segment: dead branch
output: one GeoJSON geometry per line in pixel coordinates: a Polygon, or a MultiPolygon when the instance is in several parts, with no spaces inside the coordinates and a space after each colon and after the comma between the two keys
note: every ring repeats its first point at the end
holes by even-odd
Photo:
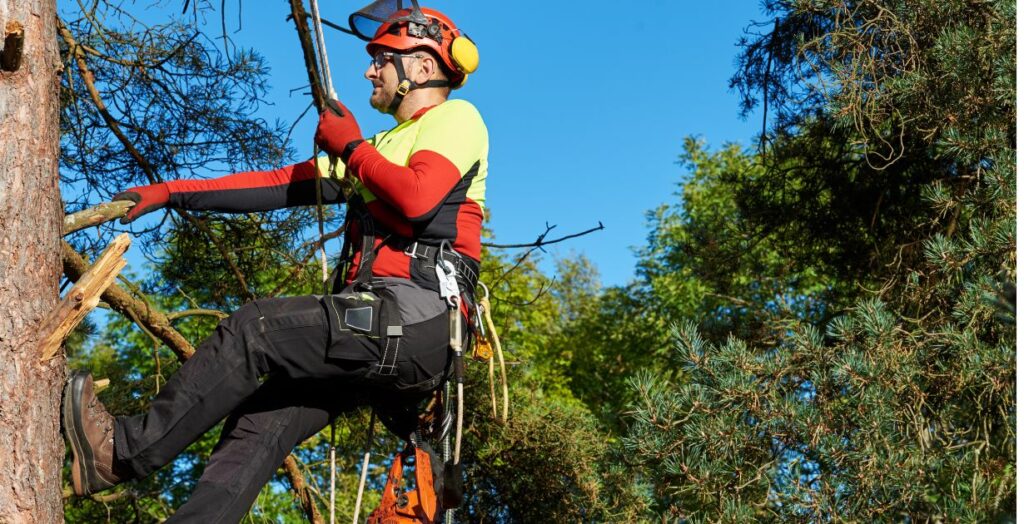
{"type": "MultiPolygon", "coordinates": [[[[604,229],[603,223],[599,221],[598,226],[585,231],[565,236],[554,240],[546,241],[545,238],[557,226],[546,224],[546,229],[533,243],[523,244],[496,244],[482,243],[483,246],[494,248],[529,248],[526,252],[521,255],[511,267],[503,272],[493,283],[491,287],[496,287],[506,280],[508,276],[520,267],[536,249],[544,251],[543,246],[552,244],[589,234],[596,231],[604,229]]],[[[530,301],[531,304],[540,298],[546,290],[543,285],[541,290],[535,298],[530,301]]]]}
{"type": "Polygon", "coordinates": [[[566,240],[583,236],[604,229],[603,223],[599,221],[599,226],[581,232],[572,234],[553,240],[545,240],[546,236],[558,225],[550,225],[546,224],[546,231],[540,235],[533,243],[510,244],[504,244],[482,243],[482,246],[499,249],[526,248],[539,248],[543,250],[542,246],[558,243],[566,240]]]}
{"type": "MultiPolygon", "coordinates": [[[[179,360],[183,361],[190,357],[195,351],[192,345],[179,333],[172,327],[167,317],[161,312],[154,309],[147,303],[133,297],[117,284],[113,284],[102,293],[101,298],[115,310],[129,318],[137,319],[138,323],[143,326],[174,352],[179,360]]],[[[67,242],[62,242],[62,256],[65,273],[71,281],[79,281],[89,269],[89,265],[81,255],[67,242]]]]}
{"type": "Polygon", "coordinates": [[[40,331],[45,334],[41,338],[39,349],[43,363],[56,355],[68,335],[99,303],[101,294],[108,288],[127,263],[123,256],[132,242],[127,234],[121,234],[106,249],[95,264],[87,270],[61,302],[40,325],[40,331]]]}
{"type": "Polygon", "coordinates": [[[301,46],[312,93],[313,101],[318,113],[322,111],[324,107],[325,90],[321,83],[317,67],[316,53],[314,49],[307,21],[308,16],[304,8],[302,0],[289,0],[291,11],[291,17],[294,22],[301,46]]]}

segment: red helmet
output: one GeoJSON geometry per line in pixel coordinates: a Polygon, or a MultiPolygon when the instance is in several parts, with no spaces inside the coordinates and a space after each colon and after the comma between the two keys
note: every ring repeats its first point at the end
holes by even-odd
{"type": "MultiPolygon", "coordinates": [[[[372,56],[380,48],[386,48],[398,51],[407,52],[416,49],[430,49],[443,61],[449,75],[451,87],[457,88],[464,84],[468,75],[477,69],[479,62],[478,50],[473,42],[457,28],[447,16],[435,10],[427,8],[400,9],[393,13],[378,27],[367,45],[367,50],[372,56]]],[[[357,25],[354,20],[349,20],[353,27],[357,25]]]]}

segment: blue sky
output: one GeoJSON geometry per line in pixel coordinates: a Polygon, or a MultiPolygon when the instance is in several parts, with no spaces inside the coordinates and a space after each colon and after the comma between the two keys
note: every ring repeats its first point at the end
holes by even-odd
{"type": "MultiPolygon", "coordinates": [[[[475,40],[481,51],[481,68],[455,96],[473,102],[482,113],[490,133],[490,164],[487,205],[497,243],[532,242],[548,223],[558,225],[551,237],[577,232],[604,223],[605,230],[549,248],[556,255],[584,254],[598,267],[604,285],[626,284],[634,275],[635,261],[631,248],[646,243],[645,212],[672,200],[684,172],[677,162],[684,136],[699,135],[715,148],[726,142],[749,143],[759,130],[759,118],[739,119],[737,94],[727,89],[738,50],[735,44],[749,22],[763,19],[759,0],[708,2],[653,0],[634,2],[460,2],[441,0],[421,4],[444,11],[475,40]]],[[[229,33],[235,46],[253,48],[267,58],[272,89],[261,117],[292,122],[308,106],[307,81],[293,24],[287,20],[287,1],[226,3],[229,33]],[[241,31],[237,32],[240,6],[241,31]]],[[[333,79],[340,98],[356,114],[365,135],[393,126],[393,119],[368,107],[369,83],[361,77],[368,61],[361,40],[329,29],[326,36],[333,79]]],[[[369,0],[350,2],[320,0],[321,16],[339,23],[369,0]]],[[[312,137],[317,117],[310,111],[292,133],[301,156],[312,137]]],[[[206,29],[211,36],[220,35],[220,16],[208,18],[206,29]]],[[[168,10],[180,13],[181,2],[169,2],[168,10]]]]}

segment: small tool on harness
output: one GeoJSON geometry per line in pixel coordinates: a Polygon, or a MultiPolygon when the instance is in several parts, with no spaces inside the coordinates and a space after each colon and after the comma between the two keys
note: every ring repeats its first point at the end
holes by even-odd
{"type": "Polygon", "coordinates": [[[490,361],[493,357],[493,348],[487,337],[487,331],[481,316],[481,307],[478,302],[474,308],[475,326],[475,335],[473,339],[472,354],[473,359],[481,362],[490,361]]]}

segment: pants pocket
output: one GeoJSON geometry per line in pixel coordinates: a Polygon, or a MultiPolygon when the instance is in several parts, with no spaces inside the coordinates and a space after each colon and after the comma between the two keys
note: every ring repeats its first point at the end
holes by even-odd
{"type": "Polygon", "coordinates": [[[341,293],[324,296],[324,305],[327,310],[330,327],[330,340],[327,350],[327,357],[334,359],[372,361],[380,358],[380,331],[382,308],[382,298],[372,293],[347,290],[341,293]]]}

